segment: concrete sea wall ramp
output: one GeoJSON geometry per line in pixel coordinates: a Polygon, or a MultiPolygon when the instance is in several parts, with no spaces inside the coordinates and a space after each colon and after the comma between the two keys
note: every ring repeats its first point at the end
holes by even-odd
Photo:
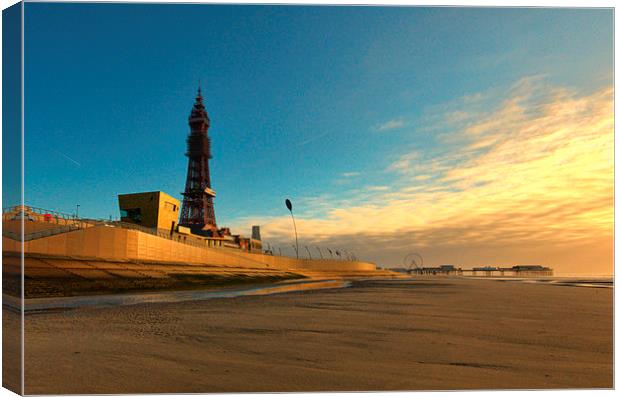
{"type": "MultiPolygon", "coordinates": [[[[372,272],[376,270],[376,265],[368,262],[325,259],[300,259],[254,253],[224,248],[202,247],[186,244],[136,230],[100,225],[23,242],[24,253],[79,258],[95,258],[111,261],[146,261],[171,262],[201,265],[215,265],[233,267],[274,269],[291,271],[302,270],[319,272],[346,271],[372,272]]],[[[17,252],[21,250],[21,242],[3,236],[3,250],[17,252]]]]}

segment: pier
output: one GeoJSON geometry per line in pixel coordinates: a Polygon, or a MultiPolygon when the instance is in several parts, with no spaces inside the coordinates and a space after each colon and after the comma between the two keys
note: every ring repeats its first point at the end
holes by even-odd
{"type": "Polygon", "coordinates": [[[491,277],[495,276],[506,277],[520,277],[543,276],[553,276],[553,269],[539,265],[517,265],[510,267],[498,267],[492,266],[476,267],[469,269],[458,268],[452,265],[442,265],[437,267],[420,267],[409,269],[392,269],[396,271],[404,271],[410,274],[421,275],[450,275],[473,276],[478,276],[491,277]]]}

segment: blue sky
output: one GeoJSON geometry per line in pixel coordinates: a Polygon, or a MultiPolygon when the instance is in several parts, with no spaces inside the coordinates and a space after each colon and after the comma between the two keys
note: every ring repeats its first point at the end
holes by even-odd
{"type": "MultiPolygon", "coordinates": [[[[116,194],[160,189],[179,198],[184,186],[187,160],[184,155],[187,120],[200,78],[211,122],[213,187],[218,193],[215,203],[218,224],[245,227],[252,221],[270,222],[286,214],[283,199],[291,197],[301,220],[334,220],[334,210],[355,213],[355,208],[380,207],[391,196],[413,186],[403,170],[435,160],[454,148],[443,139],[456,128],[445,120],[448,111],[453,118],[466,113],[460,105],[476,102],[480,112],[496,110],[521,80],[531,78],[554,90],[570,90],[572,98],[587,97],[613,84],[612,17],[611,10],[442,8],[83,4],[26,3],[25,60],[26,197],[29,204],[71,213],[79,202],[81,215],[105,218],[118,216],[116,194]]],[[[441,181],[443,174],[427,176],[426,181],[438,181],[428,188],[457,192],[459,188],[441,181]]],[[[451,164],[458,168],[461,160],[454,158],[451,164]]],[[[539,88],[538,96],[551,91],[539,88]]],[[[417,209],[412,196],[411,211],[417,209]]]]}

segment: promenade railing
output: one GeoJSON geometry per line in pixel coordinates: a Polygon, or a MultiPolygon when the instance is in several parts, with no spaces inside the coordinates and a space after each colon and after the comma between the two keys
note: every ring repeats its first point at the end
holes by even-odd
{"type": "MultiPolygon", "coordinates": [[[[172,233],[168,230],[147,227],[131,223],[113,220],[82,218],[76,217],[75,215],[31,206],[17,206],[2,208],[2,220],[17,220],[45,222],[59,226],[30,232],[24,234],[24,241],[51,236],[57,234],[98,226],[113,227],[139,231],[183,244],[195,247],[215,249],[232,253],[241,251],[240,249],[231,247],[210,244],[208,239],[176,233],[172,233]]],[[[324,259],[349,261],[357,259],[356,255],[348,249],[306,244],[300,246],[297,254],[295,245],[273,244],[263,241],[261,251],[253,250],[249,252],[303,259],[324,259]]],[[[21,236],[17,232],[7,230],[3,227],[2,235],[17,240],[21,240],[21,236]]]]}
{"type": "Polygon", "coordinates": [[[279,244],[272,244],[263,240],[263,249],[266,254],[276,255],[304,259],[319,259],[342,260],[350,261],[358,259],[354,252],[346,248],[334,247],[329,247],[313,244],[303,244],[299,246],[299,251],[298,253],[295,245],[279,244]]]}

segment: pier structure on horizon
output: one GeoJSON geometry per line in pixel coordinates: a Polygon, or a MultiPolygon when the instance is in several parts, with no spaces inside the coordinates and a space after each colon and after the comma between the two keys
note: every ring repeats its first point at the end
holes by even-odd
{"type": "Polygon", "coordinates": [[[510,267],[488,266],[465,269],[451,265],[441,265],[434,267],[416,267],[408,269],[402,268],[394,268],[391,270],[417,275],[448,275],[471,276],[498,276],[502,277],[507,276],[553,276],[553,269],[551,268],[539,265],[517,265],[510,267]]]}

